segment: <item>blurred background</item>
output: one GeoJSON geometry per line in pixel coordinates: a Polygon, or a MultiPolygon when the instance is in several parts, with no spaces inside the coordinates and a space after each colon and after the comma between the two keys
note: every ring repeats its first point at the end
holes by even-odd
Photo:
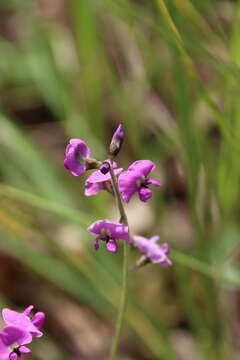
{"type": "MultiPolygon", "coordinates": [[[[239,358],[240,342],[240,279],[239,258],[240,102],[240,1],[208,0],[0,0],[0,223],[0,305],[21,310],[31,303],[47,314],[45,336],[32,344],[33,353],[27,358],[39,360],[105,360],[110,348],[120,293],[122,249],[116,256],[108,253],[103,249],[96,253],[93,249],[93,237],[85,230],[94,220],[106,218],[117,222],[118,217],[113,200],[107,192],[86,199],[83,194],[84,178],[74,177],[63,168],[64,149],[70,137],[79,137],[87,142],[96,158],[105,160],[107,147],[113,131],[120,121],[125,125],[126,141],[117,161],[124,168],[137,159],[152,159],[157,165],[154,176],[164,184],[163,188],[154,190],[154,198],[144,205],[135,197],[127,207],[132,233],[148,236],[160,233],[162,241],[170,242],[173,264],[170,269],[151,264],[130,275],[129,303],[119,356],[119,360],[230,360],[239,358]]],[[[139,253],[133,249],[131,256],[132,265],[138,258],[139,253]]]]}

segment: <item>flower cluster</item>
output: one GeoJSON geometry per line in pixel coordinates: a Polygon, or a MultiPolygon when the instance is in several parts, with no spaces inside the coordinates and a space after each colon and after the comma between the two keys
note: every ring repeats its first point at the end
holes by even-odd
{"type": "MultiPolygon", "coordinates": [[[[149,177],[150,173],[155,169],[156,165],[151,160],[138,160],[133,163],[125,170],[117,165],[113,160],[120,150],[124,140],[124,127],[120,124],[113,135],[109,149],[109,159],[105,160],[101,162],[95,159],[91,158],[91,151],[86,143],[79,139],[71,139],[66,148],[64,164],[65,168],[75,176],[79,176],[91,169],[95,169],[85,182],[85,195],[89,196],[97,194],[102,190],[106,190],[111,193],[120,198],[120,201],[127,203],[131,200],[134,194],[137,193],[141,201],[146,202],[150,200],[153,195],[152,191],[149,186],[161,187],[162,185],[159,181],[149,177]]],[[[159,238],[157,235],[149,239],[139,236],[130,237],[128,226],[121,218],[120,222],[114,222],[107,220],[99,220],[92,224],[88,229],[88,231],[97,235],[94,241],[94,247],[97,251],[100,247],[100,241],[105,242],[106,250],[115,254],[118,250],[117,240],[122,240],[131,243],[138,248],[144,255],[145,262],[159,263],[163,266],[170,266],[171,262],[168,257],[169,249],[167,242],[160,246],[155,243],[159,238]]]]}
{"type": "Polygon", "coordinates": [[[42,327],[45,319],[45,314],[42,312],[37,312],[32,318],[30,315],[33,309],[33,305],[29,305],[23,312],[19,312],[6,308],[2,310],[2,316],[4,321],[6,325],[0,333],[0,360],[17,360],[22,354],[26,354],[32,352],[26,345],[30,344],[34,336],[35,337],[40,337],[44,334],[39,330],[42,327]]]}

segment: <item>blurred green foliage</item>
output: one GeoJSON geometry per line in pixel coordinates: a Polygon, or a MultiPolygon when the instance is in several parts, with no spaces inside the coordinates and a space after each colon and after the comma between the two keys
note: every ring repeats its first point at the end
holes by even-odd
{"type": "MultiPolygon", "coordinates": [[[[159,165],[165,186],[151,201],[154,217],[151,228],[144,229],[146,235],[160,233],[166,218],[170,225],[161,238],[172,245],[173,268],[166,270],[151,266],[131,275],[131,289],[126,323],[131,330],[129,337],[140,339],[143,359],[181,359],[172,337],[181,327],[190,335],[197,350],[193,359],[212,360],[234,359],[238,350],[234,332],[237,322],[237,307],[230,310],[233,296],[237,303],[240,288],[239,253],[240,108],[239,101],[240,79],[240,1],[200,0],[154,0],[150,1],[118,0],[70,0],[64,5],[59,1],[44,1],[20,1],[0,1],[0,13],[2,33],[0,40],[0,89],[1,93],[0,134],[0,195],[1,199],[0,220],[0,247],[3,252],[18,261],[26,272],[32,272],[35,280],[53,284],[68,296],[88,306],[107,319],[114,320],[118,304],[121,282],[121,254],[114,257],[103,251],[95,253],[92,248],[92,239],[85,229],[92,221],[110,216],[113,202],[106,193],[93,198],[83,198],[83,181],[70,176],[61,165],[65,146],[70,137],[79,137],[88,142],[97,158],[103,159],[112,131],[120,121],[126,127],[126,144],[118,161],[125,165],[137,159],[150,158],[159,165]],[[58,242],[59,231],[64,227],[77,226],[79,230],[79,241],[82,245],[81,254],[77,255],[58,242]],[[187,242],[181,221],[175,224],[172,209],[180,216],[183,208],[192,238],[187,242]],[[153,296],[142,296],[154,281],[157,289],[153,296]],[[50,134],[47,125],[37,137],[34,131],[43,123],[49,124],[50,134]]],[[[39,352],[38,359],[55,359],[39,352]]],[[[3,305],[8,301],[3,293],[3,305]]],[[[138,255],[134,251],[132,261],[138,255]]]]}

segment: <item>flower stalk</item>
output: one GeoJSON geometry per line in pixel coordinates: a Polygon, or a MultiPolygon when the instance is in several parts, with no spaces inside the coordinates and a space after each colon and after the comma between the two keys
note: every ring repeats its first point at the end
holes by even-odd
{"type": "Polygon", "coordinates": [[[127,303],[128,281],[128,271],[136,269],[150,263],[157,263],[164,267],[173,264],[168,257],[169,253],[169,247],[167,243],[160,245],[156,244],[160,236],[155,235],[148,239],[138,235],[130,237],[128,219],[122,202],[128,203],[136,192],[142,202],[146,202],[150,200],[153,194],[149,186],[161,187],[163,185],[159,181],[149,177],[149,175],[156,167],[155,163],[150,160],[140,160],[136,161],[129,166],[127,170],[118,167],[114,159],[121,149],[124,139],[124,127],[120,123],[112,137],[108,153],[110,158],[100,162],[91,157],[91,151],[86,143],[80,139],[70,139],[69,143],[66,147],[64,165],[69,172],[76,176],[80,176],[91,169],[96,169],[85,181],[85,190],[84,195],[89,196],[95,195],[102,190],[106,190],[114,195],[116,203],[120,216],[119,222],[113,222],[106,219],[96,221],[88,227],[88,231],[96,235],[94,242],[94,247],[97,252],[104,242],[107,251],[111,253],[117,253],[119,240],[123,241],[123,257],[122,286],[120,304],[116,323],[116,327],[112,345],[108,360],[116,360],[127,303]],[[134,246],[139,249],[142,255],[135,265],[129,268],[129,258],[130,246],[134,246]]]}
{"type": "MultiPolygon", "coordinates": [[[[124,246],[123,260],[122,281],[122,290],[119,309],[116,325],[115,333],[112,345],[110,354],[108,360],[115,360],[120,341],[122,326],[123,328],[123,323],[127,302],[128,280],[129,255],[129,243],[124,242],[123,246],[124,246]]],[[[112,182],[115,197],[117,205],[120,215],[120,223],[128,225],[128,221],[127,217],[122,201],[120,193],[118,187],[116,177],[113,170],[112,161],[110,161],[110,171],[112,182]]]]}

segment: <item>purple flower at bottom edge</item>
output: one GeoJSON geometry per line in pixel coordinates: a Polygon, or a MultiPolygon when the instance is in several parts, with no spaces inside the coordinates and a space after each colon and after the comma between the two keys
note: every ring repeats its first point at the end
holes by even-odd
{"type": "Polygon", "coordinates": [[[125,241],[130,242],[128,230],[128,226],[127,225],[116,222],[112,222],[107,220],[100,220],[95,222],[87,229],[88,231],[98,235],[94,241],[94,246],[97,251],[99,248],[99,243],[101,240],[106,242],[106,249],[110,252],[116,253],[118,251],[118,247],[117,242],[116,240],[121,239],[125,241]]]}
{"type": "MultiPolygon", "coordinates": [[[[92,172],[92,174],[86,179],[85,186],[85,190],[84,194],[87,196],[95,195],[96,194],[101,190],[106,190],[111,189],[112,185],[111,184],[111,176],[109,172],[105,174],[104,174],[99,170],[92,172]]],[[[113,161],[113,167],[115,175],[119,175],[123,170],[122,168],[117,168],[117,163],[113,161]]],[[[110,161],[105,159],[104,163],[108,163],[110,161]]]]}
{"type": "Polygon", "coordinates": [[[146,256],[150,261],[154,263],[158,263],[163,266],[168,266],[172,265],[172,261],[168,258],[169,252],[169,246],[166,242],[161,245],[156,244],[160,237],[158,236],[154,236],[149,239],[141,236],[133,236],[132,241],[133,245],[139,248],[146,256]]]}
{"type": "Polygon", "coordinates": [[[3,319],[6,324],[9,325],[15,326],[24,330],[28,332],[32,335],[38,337],[40,337],[44,334],[38,329],[42,327],[45,319],[45,314],[42,312],[37,312],[31,319],[29,316],[34,307],[30,304],[23,312],[19,312],[6,308],[3,309],[2,312],[3,319]]]}
{"type": "Polygon", "coordinates": [[[119,177],[118,183],[120,192],[121,192],[123,200],[128,203],[135,192],[138,192],[139,197],[141,201],[145,202],[149,200],[152,196],[152,192],[149,188],[149,185],[153,185],[159,187],[163,185],[156,180],[148,177],[151,171],[155,170],[155,165],[152,161],[148,160],[140,160],[135,162],[129,167],[127,171],[122,172],[119,177]]]}
{"type": "Polygon", "coordinates": [[[91,155],[91,151],[85,142],[80,139],[74,138],[69,140],[70,141],[66,148],[65,153],[64,165],[67,170],[71,172],[73,176],[79,176],[83,174],[87,169],[87,165],[86,164],[85,159],[90,157],[91,155]]]}
{"type": "Polygon", "coordinates": [[[0,360],[6,360],[8,359],[13,360],[17,360],[21,355],[22,354],[26,354],[31,352],[31,351],[28,347],[24,346],[32,341],[32,336],[30,333],[23,329],[19,327],[13,326],[6,326],[0,333],[0,360]]]}

